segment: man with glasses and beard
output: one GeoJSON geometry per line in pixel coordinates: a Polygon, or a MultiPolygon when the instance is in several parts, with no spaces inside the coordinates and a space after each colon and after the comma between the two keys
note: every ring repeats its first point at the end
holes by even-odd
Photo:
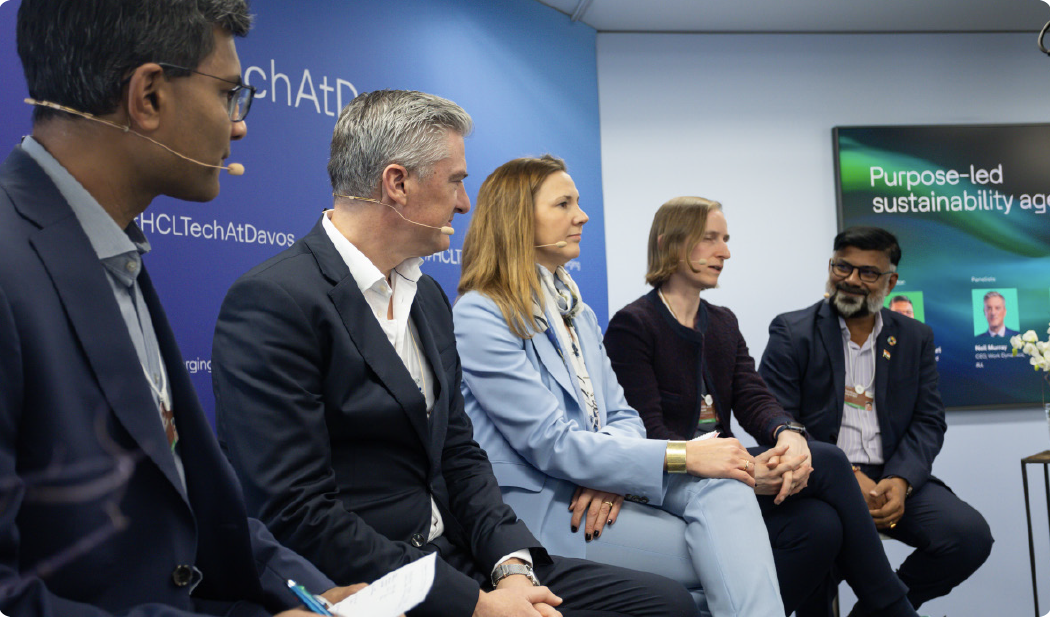
{"type": "Polygon", "coordinates": [[[759,371],[785,410],[794,416],[814,439],[836,444],[846,453],[876,526],[887,535],[916,548],[897,572],[909,589],[908,598],[916,609],[926,601],[944,595],[972,574],[987,559],[993,542],[987,523],[977,511],[957,497],[945,484],[931,475],[933,461],[942,446],[946,425],[938,381],[931,327],[883,308],[884,300],[896,285],[901,251],[896,238],[886,230],[873,227],[852,227],[835,236],[829,267],[826,299],[809,307],[777,316],[770,325],[770,336],[759,371]]]}

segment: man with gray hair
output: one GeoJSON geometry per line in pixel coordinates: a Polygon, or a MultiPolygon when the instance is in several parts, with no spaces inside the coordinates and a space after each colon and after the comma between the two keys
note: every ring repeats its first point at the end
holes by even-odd
{"type": "Polygon", "coordinates": [[[341,113],[334,132],[329,169],[335,199],[311,232],[290,248],[247,273],[230,290],[221,309],[212,350],[218,431],[243,485],[249,509],[267,523],[276,536],[308,557],[335,581],[372,580],[432,552],[439,554],[433,590],[411,615],[487,616],[584,615],[695,615],[697,607],[683,587],[663,577],[571,559],[551,558],[503,500],[486,455],[473,440],[460,389],[461,372],[448,300],[435,281],[420,272],[422,257],[448,248],[452,217],[471,208],[462,182],[467,175],[463,138],[473,129],[469,115],[451,101],[416,91],[380,91],[359,95],[341,113]]]}

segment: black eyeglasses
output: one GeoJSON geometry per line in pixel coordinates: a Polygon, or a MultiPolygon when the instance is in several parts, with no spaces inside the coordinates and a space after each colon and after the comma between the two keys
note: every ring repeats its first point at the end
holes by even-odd
{"type": "Polygon", "coordinates": [[[242,122],[249,112],[257,88],[238,81],[236,82],[185,67],[159,62],[157,64],[163,68],[190,72],[220,80],[235,86],[227,92],[227,111],[232,122],[242,122]]]}
{"type": "Polygon", "coordinates": [[[876,282],[881,276],[893,273],[893,270],[882,272],[874,268],[866,266],[856,266],[844,261],[829,260],[829,267],[834,274],[844,279],[849,278],[855,269],[861,281],[871,283],[876,282]]]}

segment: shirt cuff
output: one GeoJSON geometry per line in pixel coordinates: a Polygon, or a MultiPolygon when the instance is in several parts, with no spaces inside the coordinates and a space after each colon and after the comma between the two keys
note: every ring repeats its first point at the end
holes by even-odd
{"type": "Polygon", "coordinates": [[[533,566],[533,560],[529,549],[522,549],[504,556],[498,560],[490,573],[490,579],[493,572],[494,574],[495,568],[511,559],[518,559],[527,563],[530,567],[533,566]]]}

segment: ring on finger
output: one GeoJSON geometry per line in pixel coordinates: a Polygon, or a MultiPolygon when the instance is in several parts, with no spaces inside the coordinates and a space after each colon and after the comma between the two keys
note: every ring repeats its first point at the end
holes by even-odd
{"type": "Polygon", "coordinates": [[[614,503],[610,501],[604,501],[603,504],[609,506],[610,510],[613,506],[614,508],[614,503]]]}

